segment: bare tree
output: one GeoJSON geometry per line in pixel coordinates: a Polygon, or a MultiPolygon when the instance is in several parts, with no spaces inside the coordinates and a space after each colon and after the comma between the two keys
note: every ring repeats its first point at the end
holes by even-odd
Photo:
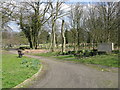
{"type": "Polygon", "coordinates": [[[83,11],[83,7],[79,4],[81,3],[77,3],[77,4],[71,6],[71,10],[70,13],[71,13],[69,17],[71,24],[72,29],[74,36],[73,34],[74,42],[74,51],[75,49],[76,48],[76,50],[79,50],[80,46],[80,38],[82,34],[81,35],[82,31],[81,33],[82,27],[81,29],[81,24],[82,20],[81,22],[83,11]],[[76,47],[77,46],[77,49],[76,47]]]}
{"type": "MultiPolygon", "coordinates": [[[[44,3],[39,1],[37,2],[28,2],[22,3],[28,6],[30,8],[32,8],[32,10],[31,9],[27,10],[26,14],[28,14],[28,20],[27,18],[28,23],[26,25],[22,20],[23,17],[21,17],[20,23],[21,29],[25,32],[26,36],[27,37],[29,42],[30,42],[30,47],[33,48],[37,49],[38,43],[39,32],[40,32],[43,25],[49,20],[51,16],[47,17],[46,16],[48,9],[49,11],[50,6],[50,2],[44,3]],[[41,8],[42,5],[44,5],[44,8],[41,8]],[[33,12],[30,11],[32,11],[33,9],[33,12]]],[[[23,14],[20,15],[23,16],[23,14]]]]}
{"type": "Polygon", "coordinates": [[[65,51],[65,47],[66,41],[65,37],[64,24],[64,20],[62,20],[61,31],[62,44],[62,53],[66,52],[65,51]]]}
{"type": "Polygon", "coordinates": [[[117,8],[118,4],[117,6],[118,3],[111,2],[108,2],[104,3],[98,3],[95,5],[91,5],[91,6],[88,11],[88,17],[85,23],[89,33],[90,33],[92,43],[93,42],[99,43],[102,42],[114,42],[116,37],[117,27],[118,27],[116,14],[118,13],[118,6],[117,8]]]}
{"type": "Polygon", "coordinates": [[[2,26],[3,30],[7,25],[6,25],[9,21],[13,20],[14,15],[15,11],[14,13],[16,6],[12,1],[3,1],[5,2],[0,1],[0,11],[2,14],[2,26]]]}
{"type": "Polygon", "coordinates": [[[62,12],[61,5],[62,7],[63,2],[58,0],[57,1],[56,3],[51,3],[51,13],[52,19],[51,17],[52,27],[52,33],[51,46],[51,51],[54,52],[56,47],[56,21],[60,18],[68,14],[69,13],[66,13],[62,12]]]}
{"type": "Polygon", "coordinates": [[[117,21],[119,18],[117,20],[117,14],[119,11],[118,10],[119,6],[118,8],[118,3],[116,2],[105,2],[107,3],[102,3],[102,5],[98,6],[99,13],[101,18],[100,18],[102,21],[103,26],[102,26],[105,31],[104,30],[105,36],[104,36],[106,40],[106,42],[113,42],[115,39],[116,34],[118,26],[117,21]]]}

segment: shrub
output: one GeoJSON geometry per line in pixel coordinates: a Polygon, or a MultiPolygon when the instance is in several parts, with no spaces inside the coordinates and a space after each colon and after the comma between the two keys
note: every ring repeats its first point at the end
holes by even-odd
{"type": "Polygon", "coordinates": [[[68,56],[70,54],[75,54],[77,52],[75,51],[69,51],[67,52],[68,56]]]}
{"type": "Polygon", "coordinates": [[[93,49],[92,51],[97,52],[98,50],[97,49],[93,49]]]}
{"type": "Polygon", "coordinates": [[[97,51],[98,55],[104,55],[108,54],[104,51],[98,51],[98,53],[97,51]]]}
{"type": "Polygon", "coordinates": [[[78,59],[83,57],[83,53],[78,54],[80,53],[75,53],[74,56],[78,59]]]}
{"type": "Polygon", "coordinates": [[[83,53],[84,57],[88,57],[92,55],[90,55],[91,53],[91,51],[89,50],[85,50],[83,53]]]}
{"type": "Polygon", "coordinates": [[[66,52],[69,54],[72,52],[70,51],[66,52]]]}
{"type": "Polygon", "coordinates": [[[77,52],[75,51],[71,51],[71,54],[75,54],[77,52]]]}
{"type": "Polygon", "coordinates": [[[25,50],[26,49],[30,49],[30,47],[19,47],[19,49],[25,50]]]}
{"type": "Polygon", "coordinates": [[[57,52],[56,54],[57,56],[62,54],[60,53],[62,52],[57,52]]]}
{"type": "Polygon", "coordinates": [[[85,50],[82,50],[82,53],[85,53],[85,50]]]}
{"type": "Polygon", "coordinates": [[[98,52],[94,51],[91,51],[91,56],[93,56],[97,55],[98,52]]]}
{"type": "Polygon", "coordinates": [[[60,55],[68,55],[68,52],[64,52],[62,53],[61,51],[57,53],[56,52],[57,56],[60,55]]]}
{"type": "Polygon", "coordinates": [[[112,50],[112,53],[116,54],[120,53],[120,51],[118,50],[112,50]]]}
{"type": "Polygon", "coordinates": [[[82,50],[78,50],[80,51],[77,51],[77,53],[82,53],[82,50]]]}
{"type": "Polygon", "coordinates": [[[67,55],[67,52],[62,52],[64,53],[60,53],[63,55],[67,55]]]}
{"type": "Polygon", "coordinates": [[[97,49],[93,49],[92,51],[91,49],[91,56],[94,56],[98,54],[98,50],[97,49]]]}

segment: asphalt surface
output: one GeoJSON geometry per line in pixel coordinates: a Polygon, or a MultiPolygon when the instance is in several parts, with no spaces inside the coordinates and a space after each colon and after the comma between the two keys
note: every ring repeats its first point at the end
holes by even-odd
{"type": "Polygon", "coordinates": [[[44,67],[45,67],[44,73],[45,72],[42,76],[38,77],[37,80],[34,81],[34,83],[27,87],[30,88],[118,88],[118,73],[109,72],[105,72],[99,71],[93,68],[82,64],[78,64],[66,62],[62,62],[55,60],[57,59],[48,58],[37,56],[25,55],[25,56],[34,58],[39,59],[44,63],[45,63],[44,67]]]}

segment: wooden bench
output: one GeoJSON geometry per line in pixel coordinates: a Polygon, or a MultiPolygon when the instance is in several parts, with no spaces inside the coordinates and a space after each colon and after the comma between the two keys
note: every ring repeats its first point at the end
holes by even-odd
{"type": "Polygon", "coordinates": [[[25,54],[23,53],[22,52],[19,48],[18,50],[18,57],[20,58],[25,54]]]}

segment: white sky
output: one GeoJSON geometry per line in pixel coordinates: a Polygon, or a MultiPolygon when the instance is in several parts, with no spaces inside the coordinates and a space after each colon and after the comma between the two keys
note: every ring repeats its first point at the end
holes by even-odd
{"type": "Polygon", "coordinates": [[[17,25],[15,21],[11,21],[7,23],[8,25],[13,31],[18,32],[20,31],[20,27],[17,25]]]}

